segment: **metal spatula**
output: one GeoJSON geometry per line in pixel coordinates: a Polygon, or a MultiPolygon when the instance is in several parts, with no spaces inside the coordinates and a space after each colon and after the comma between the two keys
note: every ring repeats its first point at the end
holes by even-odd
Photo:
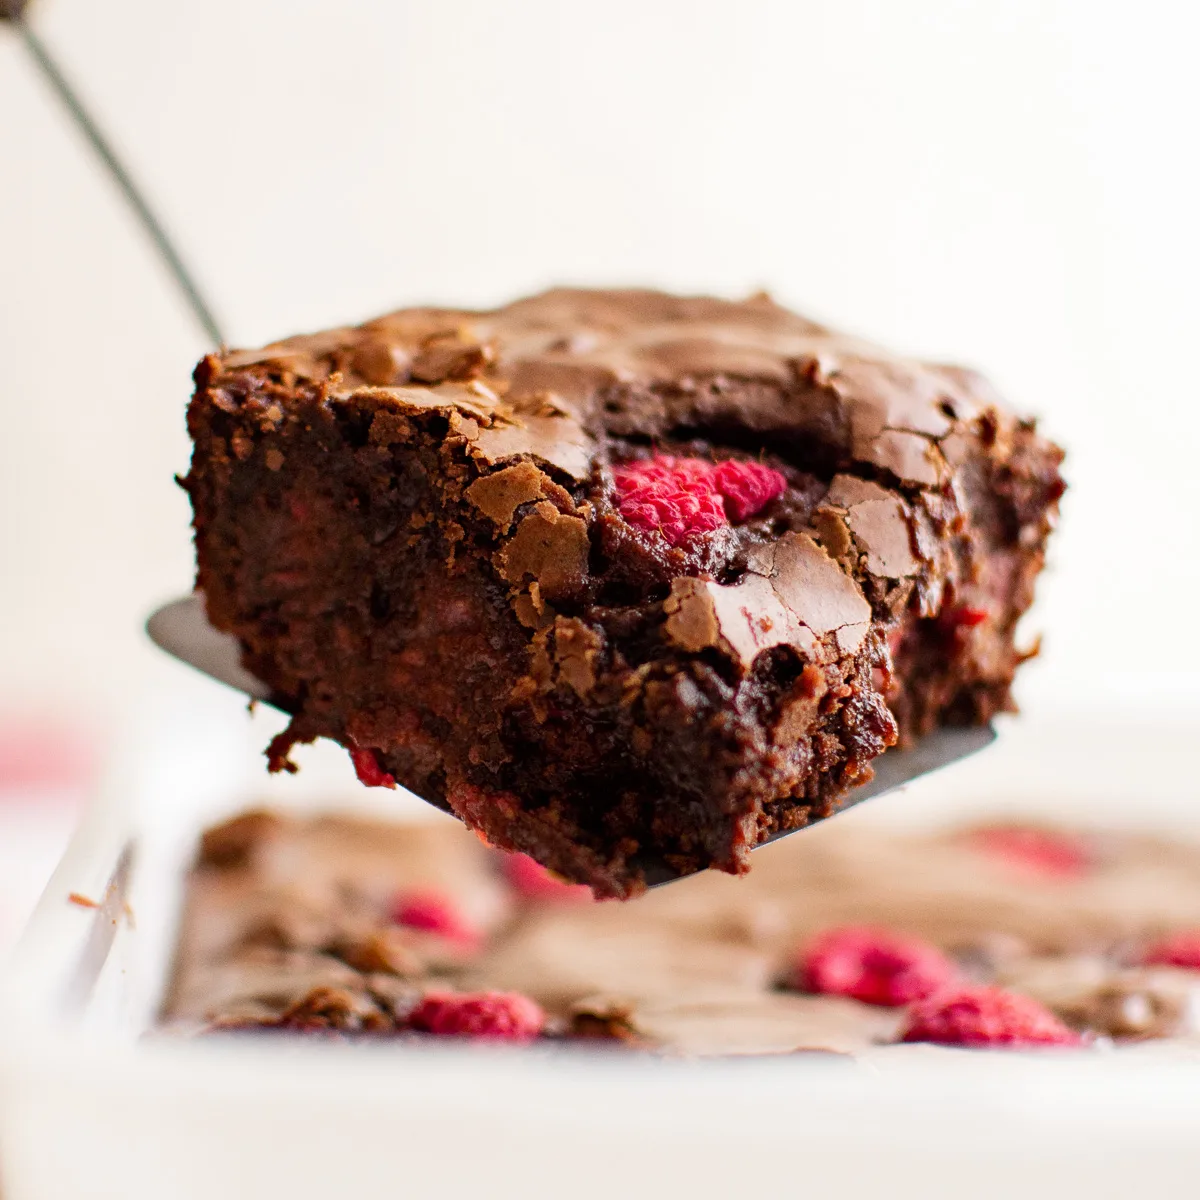
{"type": "MultiPolygon", "coordinates": [[[[132,209],[209,341],[219,345],[225,342],[212,309],[144,195],[42,41],[34,33],[23,16],[24,0],[0,0],[0,22],[7,20],[16,26],[36,64],[112,177],[132,209]]],[[[268,687],[242,667],[239,644],[234,638],[218,631],[209,624],[201,596],[195,595],[168,604],[153,614],[146,625],[150,638],[162,649],[213,678],[259,700],[281,706],[268,687]]],[[[876,762],[874,779],[851,792],[842,809],[895,789],[933,771],[964,758],[990,744],[996,736],[991,726],[937,730],[911,749],[889,751],[876,762]]],[[[679,877],[666,863],[653,863],[646,866],[647,882],[653,887],[679,877]]]]}

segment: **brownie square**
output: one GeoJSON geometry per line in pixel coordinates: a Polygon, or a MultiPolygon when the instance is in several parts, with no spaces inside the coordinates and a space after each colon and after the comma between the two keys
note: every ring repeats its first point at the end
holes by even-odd
{"type": "Polygon", "coordinates": [[[325,735],[346,745],[365,784],[404,785],[506,848],[518,850],[604,896],[638,893],[649,865],[745,872],[751,849],[773,833],[830,815],[885,748],[944,723],[982,722],[1011,705],[1016,622],[1029,605],[1062,488],[1059,450],[1006,408],[974,373],[904,360],[800,318],[761,295],[739,303],[650,292],[559,289],[488,312],[409,308],[363,325],[205,358],[188,415],[195,454],[185,484],[194,505],[198,576],[212,624],[239,637],[246,663],[294,719],[268,751],[272,770],[287,769],[290,745],[325,735]]]}

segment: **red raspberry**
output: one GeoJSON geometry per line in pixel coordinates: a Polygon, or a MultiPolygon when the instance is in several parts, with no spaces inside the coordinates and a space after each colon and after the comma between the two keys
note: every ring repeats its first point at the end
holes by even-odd
{"type": "Polygon", "coordinates": [[[742,521],[758,513],[786,490],[786,478],[779,472],[758,462],[727,460],[717,465],[711,476],[713,485],[724,500],[726,510],[733,521],[742,521]]]}
{"type": "Polygon", "coordinates": [[[1020,1047],[1047,1046],[1077,1047],[1083,1044],[1082,1037],[1062,1023],[1054,1013],[1032,998],[995,987],[967,987],[937,994],[913,1005],[900,1038],[906,1042],[924,1042],[953,1046],[974,1047],[997,1046],[1020,1047]]]}
{"type": "Polygon", "coordinates": [[[503,867],[505,875],[513,889],[523,897],[528,899],[562,901],[580,901],[593,899],[591,889],[583,885],[572,885],[558,879],[528,855],[515,853],[504,856],[503,867]]]}
{"type": "Polygon", "coordinates": [[[971,831],[967,836],[970,845],[977,850],[1003,860],[1009,864],[1044,877],[1064,880],[1078,878],[1087,873],[1092,865],[1092,856],[1084,839],[1065,834],[1028,826],[1011,825],[981,828],[971,831]]]}
{"type": "Polygon", "coordinates": [[[481,1039],[527,1042],[538,1036],[545,1024],[545,1014],[539,1005],[528,997],[518,993],[490,992],[471,993],[431,992],[426,994],[409,1015],[409,1024],[413,1029],[437,1035],[455,1035],[481,1039]]]}
{"type": "Polygon", "coordinates": [[[675,489],[687,490],[698,485],[707,488],[714,469],[713,464],[703,459],[681,456],[657,455],[651,459],[634,461],[614,468],[614,475],[620,492],[629,487],[639,488],[659,484],[675,489]]]}
{"type": "Polygon", "coordinates": [[[415,890],[402,893],[395,898],[392,910],[392,919],[395,924],[436,934],[467,945],[476,945],[481,940],[479,932],[465,919],[454,904],[446,897],[436,892],[415,890]]]}
{"type": "Polygon", "coordinates": [[[978,607],[964,605],[945,609],[939,614],[938,619],[943,628],[949,632],[954,632],[975,627],[988,619],[989,615],[988,610],[978,607]]]}
{"type": "Polygon", "coordinates": [[[653,494],[641,491],[620,503],[620,513],[629,524],[648,531],[658,530],[671,546],[677,546],[698,535],[711,532],[724,526],[726,522],[719,498],[712,492],[665,494],[653,494]]]}
{"type": "Polygon", "coordinates": [[[628,524],[649,531],[658,530],[671,545],[678,545],[697,535],[718,529],[727,523],[723,506],[711,483],[712,465],[700,459],[659,456],[652,459],[623,464],[614,469],[619,511],[628,524]]]}
{"type": "Polygon", "coordinates": [[[671,545],[679,545],[693,537],[726,526],[730,517],[741,521],[758,512],[787,488],[782,474],[758,463],[727,461],[715,466],[702,459],[661,455],[654,458],[620,465],[613,469],[620,513],[628,523],[644,530],[658,530],[671,545]]]}
{"type": "Polygon", "coordinates": [[[1174,933],[1153,942],[1145,948],[1141,956],[1141,964],[1146,965],[1164,965],[1200,971],[1200,929],[1191,929],[1174,933]]]}
{"type": "Polygon", "coordinates": [[[375,787],[396,788],[395,778],[380,767],[375,751],[368,748],[350,748],[349,753],[359,781],[367,787],[375,787]]]}
{"type": "Polygon", "coordinates": [[[924,998],[956,981],[958,972],[952,962],[935,947],[921,940],[870,927],[842,927],[827,931],[816,938],[801,954],[796,965],[796,983],[804,991],[848,996],[868,1004],[893,1007],[924,998]]]}

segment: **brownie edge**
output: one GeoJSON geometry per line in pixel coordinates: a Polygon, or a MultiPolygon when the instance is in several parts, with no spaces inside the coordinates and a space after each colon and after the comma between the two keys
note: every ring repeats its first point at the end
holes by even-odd
{"type": "Polygon", "coordinates": [[[556,290],[489,312],[411,308],[350,328],[205,358],[188,414],[195,455],[185,485],[193,501],[199,584],[213,624],[239,637],[247,664],[294,719],[268,751],[272,769],[290,769],[289,746],[324,735],[346,745],[365,784],[406,786],[505,848],[519,850],[603,895],[636,895],[648,863],[745,872],[751,848],[774,832],[829,816],[885,748],[944,723],[982,722],[1011,705],[1016,623],[1029,605],[1062,488],[1059,450],[1006,408],[974,373],[902,360],[802,319],[761,296],[739,303],[650,292],[556,290]]]}

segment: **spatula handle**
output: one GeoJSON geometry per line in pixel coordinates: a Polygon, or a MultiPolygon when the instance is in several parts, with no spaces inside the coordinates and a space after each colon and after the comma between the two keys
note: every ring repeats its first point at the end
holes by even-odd
{"type": "Polygon", "coordinates": [[[0,0],[0,19],[13,24],[46,81],[62,102],[76,125],[101,161],[136,216],[208,339],[216,346],[226,345],[226,341],[211,308],[164,227],[110,142],[97,125],[59,65],[23,16],[28,0],[0,0]]]}

